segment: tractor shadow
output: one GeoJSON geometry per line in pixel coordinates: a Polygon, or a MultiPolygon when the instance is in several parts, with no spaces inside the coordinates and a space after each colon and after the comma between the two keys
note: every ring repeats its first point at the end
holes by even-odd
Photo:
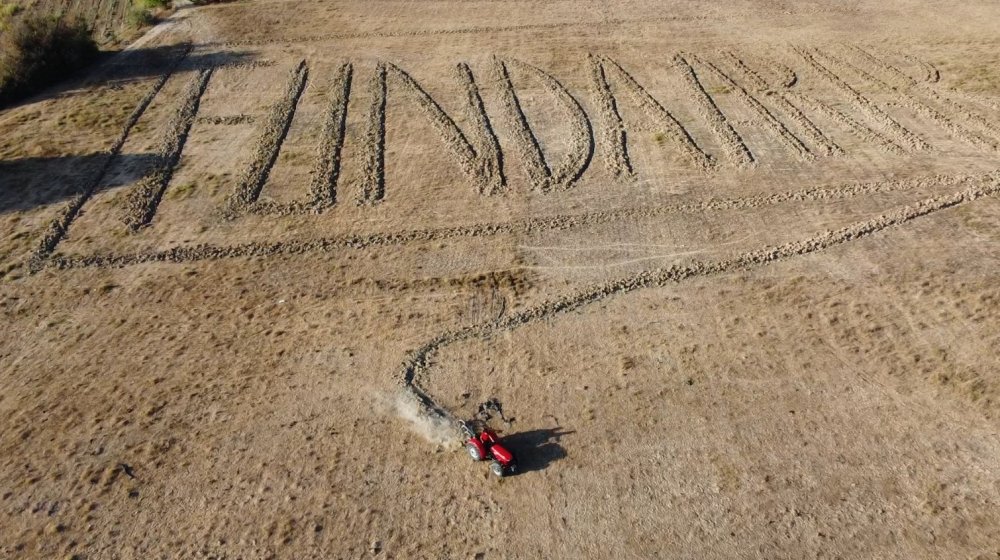
{"type": "Polygon", "coordinates": [[[505,435],[502,441],[503,445],[508,446],[517,458],[518,474],[546,469],[551,463],[567,457],[566,450],[558,443],[562,436],[574,433],[574,431],[565,431],[559,427],[548,429],[541,429],[505,435]]]}

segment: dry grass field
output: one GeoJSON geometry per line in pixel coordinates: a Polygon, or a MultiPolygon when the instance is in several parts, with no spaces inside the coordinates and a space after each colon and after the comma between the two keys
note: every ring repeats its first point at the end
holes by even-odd
{"type": "Polygon", "coordinates": [[[849,2],[500,0],[378,1],[250,0],[183,9],[86,77],[0,113],[0,552],[3,558],[871,558],[998,559],[1000,551],[1000,5],[993,1],[859,0],[849,2]],[[453,424],[493,397],[514,420],[497,426],[521,460],[521,473],[498,480],[462,453],[453,424]]]}

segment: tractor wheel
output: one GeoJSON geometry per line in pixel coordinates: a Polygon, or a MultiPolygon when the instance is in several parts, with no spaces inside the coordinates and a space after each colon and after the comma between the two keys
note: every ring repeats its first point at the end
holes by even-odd
{"type": "Polygon", "coordinates": [[[502,465],[498,461],[493,461],[490,465],[490,469],[492,473],[498,477],[504,477],[504,470],[502,465]]]}
{"type": "Polygon", "coordinates": [[[468,443],[466,446],[467,451],[472,460],[477,461],[481,461],[483,458],[478,448],[472,443],[468,443]]]}

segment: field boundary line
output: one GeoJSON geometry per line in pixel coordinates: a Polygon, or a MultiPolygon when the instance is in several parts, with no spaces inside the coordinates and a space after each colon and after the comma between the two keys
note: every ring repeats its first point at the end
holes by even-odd
{"type": "Polygon", "coordinates": [[[560,231],[589,226],[633,220],[652,219],[673,214],[756,209],[792,202],[841,200],[867,195],[905,191],[927,187],[956,185],[968,182],[982,182],[1000,176],[998,171],[974,175],[935,175],[904,180],[858,183],[829,187],[817,187],[737,198],[708,198],[693,202],[629,208],[590,213],[529,218],[508,222],[492,222],[440,228],[364,234],[349,234],[308,240],[266,243],[259,242],[225,246],[204,244],[155,251],[115,254],[111,253],[76,256],[54,255],[48,264],[57,269],[94,268],[119,268],[148,263],[180,263],[235,258],[298,255],[347,249],[361,249],[402,245],[410,243],[467,238],[478,238],[509,234],[527,235],[547,231],[560,231]]]}

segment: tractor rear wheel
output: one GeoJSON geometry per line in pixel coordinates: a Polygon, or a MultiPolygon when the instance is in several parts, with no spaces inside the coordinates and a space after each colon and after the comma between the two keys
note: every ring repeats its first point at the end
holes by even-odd
{"type": "Polygon", "coordinates": [[[504,469],[502,465],[497,461],[493,461],[490,465],[490,469],[493,474],[499,477],[504,477],[504,469]]]}
{"type": "Polygon", "coordinates": [[[472,443],[467,443],[466,448],[469,455],[474,461],[481,461],[483,458],[478,447],[472,443]]]}

